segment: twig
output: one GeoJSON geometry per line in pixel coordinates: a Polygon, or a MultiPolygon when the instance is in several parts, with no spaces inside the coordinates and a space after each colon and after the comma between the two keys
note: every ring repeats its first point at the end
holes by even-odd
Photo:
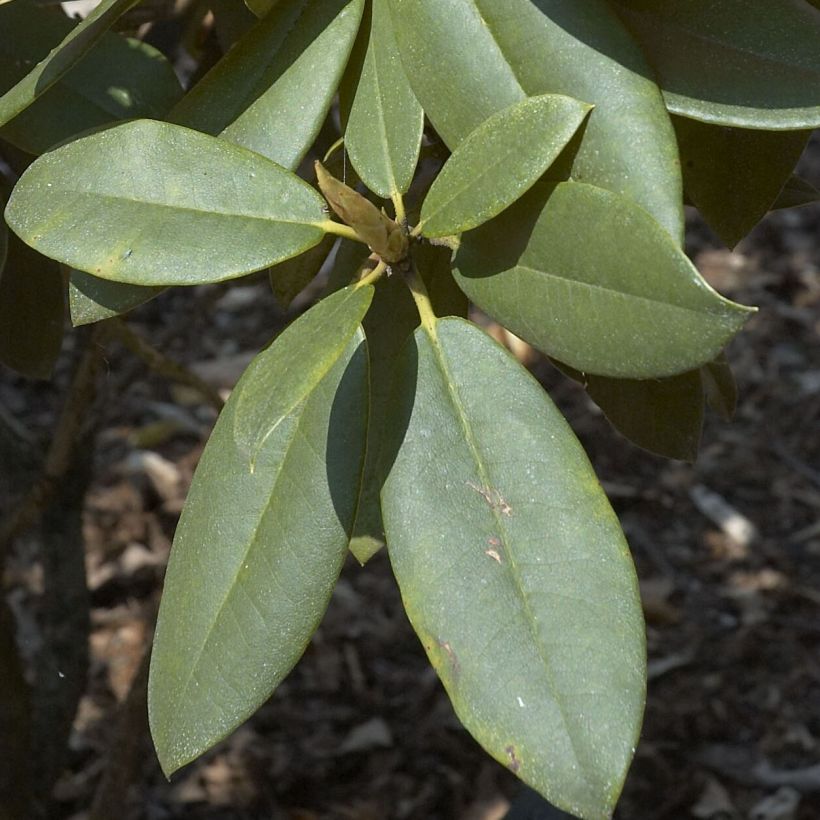
{"type": "Polygon", "coordinates": [[[129,787],[137,780],[138,770],[142,760],[142,745],[148,730],[147,715],[147,688],[151,649],[149,644],[127,694],[119,709],[116,725],[110,740],[106,765],[95,794],[88,820],[106,820],[124,816],[129,787]]]}
{"type": "Polygon", "coordinates": [[[134,333],[123,320],[117,319],[103,323],[102,330],[107,338],[119,341],[129,350],[146,363],[149,368],[164,377],[192,388],[202,395],[217,411],[221,411],[224,405],[224,401],[217,390],[198,376],[177,362],[171,359],[134,333]]]}
{"type": "Polygon", "coordinates": [[[87,421],[88,413],[96,394],[96,378],[102,359],[102,349],[98,343],[99,330],[95,329],[88,334],[83,334],[87,340],[77,365],[45,459],[41,475],[8,519],[0,525],[0,567],[10,543],[19,534],[32,525],[39,519],[53,495],[56,487],[71,465],[74,452],[82,430],[87,421]]]}

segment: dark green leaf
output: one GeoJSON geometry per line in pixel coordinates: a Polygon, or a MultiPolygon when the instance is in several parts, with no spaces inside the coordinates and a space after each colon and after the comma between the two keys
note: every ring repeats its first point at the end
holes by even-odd
{"type": "Polygon", "coordinates": [[[259,153],[290,169],[295,169],[318,134],[338,86],[359,26],[364,0],[281,0],[272,11],[250,30],[171,112],[169,119],[173,122],[227,139],[259,153]]]}
{"type": "Polygon", "coordinates": [[[676,117],[674,121],[680,149],[686,193],[708,223],[729,247],[734,247],[768,212],[779,195],[804,149],[811,131],[773,132],[722,127],[676,117]]]}
{"type": "Polygon", "coordinates": [[[168,775],[213,746],[251,715],[271,694],[303,653],[324,612],[345,557],[358,498],[367,423],[367,353],[361,329],[336,348],[336,356],[303,394],[274,380],[284,356],[310,369],[315,363],[302,347],[302,328],[315,322],[310,311],[293,324],[268,350],[260,354],[237,385],[216,426],[200,462],[175,537],[154,641],[149,686],[149,716],[153,738],[163,770],[168,775]],[[246,442],[256,435],[256,425],[264,415],[271,428],[250,469],[246,442]],[[263,405],[251,417],[254,427],[245,429],[241,407],[249,401],[263,405]],[[271,394],[277,398],[265,415],[265,402],[271,394]],[[278,391],[267,392],[272,382],[278,391]]]}
{"type": "MultiPolygon", "coordinates": [[[[46,54],[0,98],[0,125],[6,124],[43,94],[80,60],[123,13],[136,4],[139,0],[104,0],[81,22],[72,28],[54,48],[46,54]]],[[[58,22],[49,23],[57,31],[63,24],[58,22]]],[[[10,5],[20,5],[19,1],[10,5]]],[[[24,62],[22,67],[29,68],[24,62]]]]}
{"type": "MultiPolygon", "coordinates": [[[[381,487],[379,469],[381,447],[387,417],[384,411],[399,353],[405,341],[419,325],[419,316],[410,292],[400,276],[394,275],[378,283],[373,302],[363,322],[368,341],[371,384],[368,444],[360,505],[350,549],[355,558],[364,565],[385,543],[379,498],[381,487]]],[[[448,249],[429,245],[416,245],[412,256],[427,288],[436,315],[466,317],[468,305],[467,299],[454,282],[450,266],[451,253],[448,249]]]]}
{"type": "Polygon", "coordinates": [[[257,16],[245,5],[234,0],[209,0],[208,4],[214,16],[214,27],[217,39],[223,52],[227,52],[257,21],[257,16]]]}
{"type": "Polygon", "coordinates": [[[648,451],[664,457],[686,461],[693,463],[697,458],[704,417],[704,391],[700,369],[669,377],[646,380],[616,379],[592,375],[579,377],[588,393],[615,429],[635,444],[648,451]]]}
{"type": "Polygon", "coordinates": [[[181,285],[221,281],[267,267],[303,252],[322,241],[326,219],[323,200],[307,183],[263,157],[231,143],[171,124],[147,120],[130,122],[73,142],[41,157],[26,171],[14,190],[5,214],[10,227],[34,248],[70,266],[103,278],[137,285],[181,285]]]}
{"type": "MultiPolygon", "coordinates": [[[[145,117],[162,118],[181,96],[182,89],[172,67],[159,51],[140,41],[109,33],[104,35],[85,58],[22,112],[0,129],[0,137],[32,154],[40,154],[82,132],[97,128],[120,119],[145,117]]],[[[33,25],[41,14],[50,16],[49,9],[34,7],[24,12],[33,25]]],[[[0,7],[0,26],[3,22],[4,7],[0,7]]]]}
{"type": "Polygon", "coordinates": [[[76,327],[107,319],[123,314],[155,297],[165,289],[161,287],[146,287],[105,280],[77,270],[70,271],[68,294],[69,298],[69,309],[72,325],[76,327]]]}
{"type": "Polygon", "coordinates": [[[622,16],[642,46],[658,76],[669,110],[677,114],[712,123],[739,127],[781,129],[815,128],[820,125],[820,16],[802,0],[726,0],[716,3],[711,0],[614,0],[622,16]]]}
{"type": "Polygon", "coordinates": [[[373,288],[351,286],[324,299],[292,324],[279,339],[276,356],[260,359],[248,367],[246,386],[235,403],[235,437],[237,445],[244,446],[252,469],[257,455],[280,424],[294,412],[297,405],[305,400],[334,365],[350,340],[357,331],[373,297],[373,288]]]}
{"type": "Polygon", "coordinates": [[[731,421],[734,416],[738,397],[738,388],[729,363],[724,353],[700,369],[707,402],[726,422],[731,421]]]}
{"type": "Polygon", "coordinates": [[[275,266],[269,271],[269,278],[272,290],[282,308],[287,310],[296,296],[315,278],[330,253],[337,238],[329,234],[315,247],[300,255],[275,266]]]}
{"type": "Polygon", "coordinates": [[[552,194],[541,185],[489,224],[464,235],[455,263],[457,280],[470,299],[488,314],[534,346],[582,372],[624,378],[654,378],[684,372],[711,360],[740,328],[752,310],[724,299],[705,282],[671,237],[647,213],[626,198],[593,186],[570,182],[559,184],[552,194]]]}
{"type": "Polygon", "coordinates": [[[588,820],[610,818],[638,738],[644,699],[644,633],[635,573],[623,535],[579,442],[540,386],[506,351],[469,323],[454,318],[437,322],[434,340],[420,329],[406,346],[397,369],[397,388],[389,411],[390,451],[396,453],[381,496],[389,553],[407,613],[465,726],[490,754],[555,804],[588,820]]]}
{"type": "Polygon", "coordinates": [[[531,95],[563,94],[595,105],[576,152],[567,156],[572,178],[621,193],[637,201],[677,238],[683,235],[683,212],[679,165],[674,135],[658,89],[643,56],[605,0],[425,0],[390,0],[399,48],[416,95],[436,128],[452,150],[489,116],[531,95]]]}
{"type": "Polygon", "coordinates": [[[9,236],[6,264],[0,273],[0,362],[29,378],[46,379],[50,377],[62,345],[64,308],[63,282],[58,265],[34,252],[15,237],[9,236]]]}
{"type": "Polygon", "coordinates": [[[454,235],[478,226],[495,216],[523,195],[544,173],[568,143],[590,111],[590,105],[561,95],[544,95],[526,99],[491,116],[462,141],[445,164],[426,197],[421,212],[422,234],[429,237],[454,235]]]}
{"type": "Polygon", "coordinates": [[[781,209],[799,207],[820,202],[820,191],[813,185],[807,181],[793,174],[786,183],[783,189],[772,206],[772,209],[781,209]]]}
{"type": "Polygon", "coordinates": [[[345,146],[351,162],[368,188],[381,197],[389,198],[407,191],[412,181],[418,158],[423,128],[423,112],[411,89],[398,53],[387,0],[372,0],[372,18],[366,52],[345,129],[345,146]]]}

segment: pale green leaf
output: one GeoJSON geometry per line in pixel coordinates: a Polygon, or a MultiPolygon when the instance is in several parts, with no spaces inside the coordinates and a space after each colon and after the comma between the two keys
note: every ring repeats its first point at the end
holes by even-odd
{"type": "Polygon", "coordinates": [[[15,237],[9,235],[6,265],[0,267],[0,362],[28,378],[49,379],[62,346],[64,310],[63,283],[58,265],[34,252],[15,237]]]}
{"type": "MultiPolygon", "coordinates": [[[[136,4],[139,0],[103,0],[83,21],[74,26],[52,50],[0,97],[0,125],[4,125],[42,95],[83,57],[123,13],[136,4]]],[[[55,30],[64,24],[54,22],[55,30]]]]}
{"type": "Polygon", "coordinates": [[[365,55],[345,128],[345,146],[352,164],[367,187],[381,197],[389,198],[407,191],[412,181],[418,159],[423,127],[423,112],[411,88],[399,55],[388,7],[388,0],[372,0],[372,11],[365,55]]]}
{"type": "Polygon", "coordinates": [[[300,367],[312,367],[311,353],[301,349],[301,329],[315,321],[308,312],[267,350],[259,355],[238,384],[217,423],[200,462],[176,532],[168,568],[152,654],[148,702],[151,731],[163,770],[168,775],[210,748],[248,718],[272,693],[302,655],[324,612],[345,557],[358,497],[367,422],[367,353],[361,329],[336,349],[335,359],[314,382],[307,394],[289,393],[289,385],[279,385],[269,420],[275,428],[258,451],[254,470],[250,470],[244,442],[254,431],[243,431],[237,411],[246,400],[266,403],[259,390],[280,367],[281,357],[299,359],[300,367]],[[286,416],[276,415],[290,401],[286,416]]]}
{"type": "Polygon", "coordinates": [[[437,177],[424,201],[421,213],[422,234],[429,237],[454,235],[478,226],[495,216],[524,194],[544,173],[555,160],[589,114],[590,106],[583,102],[559,95],[545,95],[526,99],[491,116],[460,143],[437,177]]]}
{"type": "Polygon", "coordinates": [[[213,135],[217,135],[257,152],[290,169],[295,169],[317,136],[338,87],[359,27],[364,0],[282,0],[234,46],[174,109],[169,116],[170,121],[213,135]]]}
{"type": "Polygon", "coordinates": [[[683,213],[680,172],[674,134],[659,91],[644,57],[605,0],[389,0],[400,52],[415,92],[430,120],[452,150],[493,113],[532,95],[561,94],[595,105],[580,142],[566,158],[568,168],[555,173],[627,195],[648,210],[675,238],[683,238],[683,213]]]}
{"type": "Polygon", "coordinates": [[[722,127],[676,117],[674,121],[680,149],[686,193],[710,226],[729,247],[733,247],[769,212],[789,178],[808,141],[811,131],[776,132],[722,127]]]}
{"type": "Polygon", "coordinates": [[[321,241],[326,217],[322,198],[307,183],[264,157],[220,139],[171,124],[144,120],[127,123],[76,141],[47,154],[30,166],[15,188],[5,214],[10,227],[33,248],[66,264],[102,278],[138,285],[185,285],[221,281],[261,269],[303,252],[321,241]]]}
{"type": "MultiPolygon", "coordinates": [[[[182,95],[182,90],[173,68],[161,53],[146,43],[107,32],[83,60],[29,106],[0,129],[0,137],[28,153],[40,154],[80,133],[126,118],[162,118],[182,95]]],[[[35,7],[24,12],[25,16],[32,14],[32,25],[42,15],[49,14],[50,9],[35,7]]],[[[4,10],[0,10],[0,27],[5,24],[4,10]]],[[[18,8],[16,3],[6,8],[18,8]]]]}
{"type": "Polygon", "coordinates": [[[153,298],[166,289],[159,287],[147,287],[128,284],[102,279],[80,271],[72,270],[69,277],[68,295],[69,299],[69,309],[72,325],[76,327],[104,320],[123,314],[153,298]]]}
{"type": "Polygon", "coordinates": [[[705,281],[667,232],[645,212],[626,198],[593,186],[570,182],[559,184],[552,194],[541,185],[493,221],[464,235],[455,263],[457,282],[480,308],[535,347],[583,372],[622,378],[653,378],[685,372],[711,360],[740,328],[752,310],[721,297],[705,281]]]}
{"type": "Polygon", "coordinates": [[[373,288],[350,286],[322,300],[290,326],[280,338],[275,357],[260,359],[249,366],[246,387],[235,403],[235,439],[237,446],[245,448],[251,469],[260,450],[283,422],[291,416],[296,406],[307,397],[338,359],[347,344],[357,331],[373,297],[373,288]]]}
{"type": "Polygon", "coordinates": [[[617,9],[643,48],[658,77],[669,110],[676,114],[716,124],[749,128],[786,129],[814,128],[820,125],[820,15],[802,0],[727,0],[717,3],[712,0],[614,0],[617,9]]]}
{"type": "Polygon", "coordinates": [[[434,340],[420,329],[401,355],[389,423],[390,437],[382,504],[389,553],[406,611],[463,724],[491,755],[556,805],[588,820],[610,818],[637,742],[644,702],[645,656],[642,615],[633,565],[617,520],[577,439],[540,386],[508,353],[478,329],[461,319],[437,321],[434,340]]]}

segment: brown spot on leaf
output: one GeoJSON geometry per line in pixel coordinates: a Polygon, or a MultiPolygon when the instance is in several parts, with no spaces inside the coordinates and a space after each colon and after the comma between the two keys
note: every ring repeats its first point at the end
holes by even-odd
{"type": "Polygon", "coordinates": [[[485,550],[485,554],[490,557],[498,563],[500,564],[502,563],[502,559],[499,552],[493,549],[485,550]]]}
{"type": "Polygon", "coordinates": [[[467,486],[476,491],[492,509],[508,517],[512,515],[512,508],[497,489],[477,485],[469,481],[467,486]]]}
{"type": "Polygon", "coordinates": [[[455,652],[449,642],[438,641],[438,645],[446,654],[450,662],[452,671],[454,677],[458,676],[460,672],[460,664],[455,652]]]}
{"type": "Polygon", "coordinates": [[[518,773],[521,767],[521,763],[516,754],[516,748],[512,745],[510,745],[505,748],[505,752],[509,758],[508,768],[514,773],[518,773]]]}

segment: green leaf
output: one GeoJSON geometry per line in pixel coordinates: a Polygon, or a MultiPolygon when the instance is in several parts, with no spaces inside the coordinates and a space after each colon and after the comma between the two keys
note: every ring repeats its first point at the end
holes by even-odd
{"type": "MultiPolygon", "coordinates": [[[[7,226],[4,219],[0,218],[0,274],[1,276],[7,258],[9,238],[7,226]]],[[[0,187],[0,203],[4,203],[5,199],[3,195],[2,187],[0,187]]]]}
{"type": "Polygon", "coordinates": [[[208,0],[208,5],[214,16],[214,29],[219,46],[223,52],[227,52],[257,21],[257,17],[245,4],[239,3],[235,0],[208,0]]]}
{"type": "Polygon", "coordinates": [[[820,16],[802,0],[726,0],[717,4],[711,0],[687,0],[671,3],[666,0],[614,0],[622,17],[642,46],[659,80],[669,110],[676,114],[715,124],[752,128],[787,129],[820,127],[820,16]]]}
{"type": "Polygon", "coordinates": [[[480,308],[535,347],[583,372],[622,378],[654,378],[689,371],[712,359],[739,329],[752,310],[721,297],[703,279],[671,237],[648,214],[623,196],[588,185],[570,182],[559,184],[551,195],[540,186],[490,223],[464,235],[455,263],[456,280],[465,292],[480,308]]]}
{"type": "Polygon", "coordinates": [[[679,164],[674,134],[659,90],[639,49],[605,0],[438,0],[389,0],[400,52],[415,92],[431,122],[452,150],[491,115],[531,95],[562,94],[595,105],[579,145],[566,156],[571,178],[627,195],[645,208],[679,240],[683,234],[683,211],[679,164]]]}
{"type": "Polygon", "coordinates": [[[334,235],[328,234],[319,244],[302,254],[275,266],[269,271],[269,278],[272,290],[278,302],[284,310],[288,309],[295,298],[316,276],[328,257],[337,239],[334,235]]]}
{"type": "Polygon", "coordinates": [[[64,306],[63,283],[59,268],[55,263],[37,254],[13,236],[9,236],[5,268],[0,265],[0,362],[27,378],[49,379],[62,346],[64,306]]]}
{"type": "Polygon", "coordinates": [[[811,135],[811,131],[775,132],[729,128],[711,125],[684,118],[674,118],[680,151],[686,193],[708,223],[729,247],[734,247],[768,212],[789,178],[811,135]]]}
{"type": "Polygon", "coordinates": [[[281,0],[245,0],[246,5],[257,17],[261,18],[267,15],[281,0]]]}
{"type": "MultiPolygon", "coordinates": [[[[401,276],[394,275],[379,281],[372,305],[368,311],[363,323],[368,341],[371,386],[368,442],[360,505],[350,549],[356,559],[364,565],[384,544],[384,535],[379,498],[381,487],[379,464],[387,417],[384,412],[399,354],[406,340],[419,325],[419,316],[410,292],[401,276]]],[[[415,245],[413,259],[428,291],[434,311],[441,316],[467,316],[468,301],[453,280],[450,263],[451,252],[445,248],[428,245],[415,245]]]]}
{"type": "Polygon", "coordinates": [[[491,116],[460,143],[437,177],[424,201],[421,213],[422,234],[429,237],[454,235],[478,226],[500,213],[528,190],[555,160],[588,115],[591,107],[585,103],[561,95],[544,95],[526,99],[491,116]]]}
{"type": "MultiPolygon", "coordinates": [[[[104,0],[81,22],[72,28],[54,48],[8,90],[0,98],[0,125],[6,124],[43,94],[80,60],[123,13],[136,4],[140,0],[104,0]]],[[[55,29],[63,24],[54,23],[55,29]]],[[[19,5],[19,1],[10,6],[19,5]]]]}
{"type": "Polygon", "coordinates": [[[697,458],[703,423],[705,399],[701,373],[706,367],[666,378],[645,380],[619,379],[583,374],[554,361],[561,370],[582,384],[614,428],[633,443],[650,452],[664,457],[693,463],[697,458]]]}
{"type": "Polygon", "coordinates": [[[99,277],[137,285],[186,285],[220,281],[259,270],[303,252],[322,241],[326,219],[322,197],[307,183],[274,163],[239,146],[171,124],[144,120],[127,123],[76,141],[47,154],[33,163],[17,184],[5,213],[10,228],[39,252],[99,277]]]}
{"type": "Polygon", "coordinates": [[[406,611],[467,730],[497,759],[555,804],[588,820],[610,818],[638,738],[644,701],[645,659],[643,622],[634,569],[622,532],[579,442],[539,384],[502,348],[463,319],[438,320],[435,340],[420,329],[401,355],[390,413],[390,452],[396,452],[381,497],[389,552],[406,611]]]}
{"type": "Polygon", "coordinates": [[[123,314],[153,298],[166,289],[161,287],[146,287],[105,280],[77,270],[71,270],[69,278],[69,309],[72,325],[76,327],[100,321],[123,314]]]}
{"type": "Polygon", "coordinates": [[[357,331],[373,297],[373,288],[350,286],[322,300],[290,326],[280,338],[276,356],[271,359],[260,359],[258,364],[251,363],[247,372],[248,384],[235,404],[235,437],[237,445],[245,448],[252,470],[257,455],[277,428],[312,391],[335,363],[357,331]]]}
{"type": "Polygon", "coordinates": [[[722,354],[713,361],[701,368],[701,375],[706,398],[709,405],[714,410],[727,422],[731,421],[735,413],[738,395],[738,388],[728,360],[724,354],[722,354]]]}
{"type": "Polygon", "coordinates": [[[399,57],[387,0],[372,0],[372,16],[364,59],[347,121],[345,132],[345,146],[353,166],[369,189],[385,199],[404,193],[410,188],[418,159],[423,129],[423,112],[414,95],[399,57]]]}
{"type": "Polygon", "coordinates": [[[236,143],[263,155],[289,169],[295,169],[317,136],[339,84],[359,27],[364,0],[281,0],[272,11],[250,30],[168,115],[171,121],[236,143]]]}
{"type": "MultiPolygon", "coordinates": [[[[0,137],[29,153],[40,154],[82,132],[97,128],[120,119],[145,117],[162,118],[182,95],[182,90],[173,68],[160,52],[146,43],[109,33],[103,36],[86,57],[33,103],[0,129],[0,137]]],[[[32,25],[41,14],[48,14],[49,10],[35,7],[25,12],[32,25]]],[[[4,9],[0,8],[0,26],[3,22],[4,9]]],[[[10,8],[18,7],[19,3],[12,3],[10,8]]]]}
{"type": "Polygon", "coordinates": [[[306,395],[274,380],[285,358],[315,372],[312,351],[302,350],[302,333],[317,322],[311,311],[304,315],[254,361],[233,392],[202,455],[176,534],[165,582],[152,655],[148,702],[151,731],[163,771],[168,775],[206,751],[248,718],[274,691],[304,651],[323,614],[345,558],[358,497],[367,422],[367,353],[361,329],[336,348],[335,359],[317,375],[306,395]],[[245,442],[256,433],[243,427],[241,407],[249,401],[262,406],[248,418],[255,424],[264,416],[272,430],[257,453],[254,469],[250,470],[245,442]],[[276,393],[266,392],[271,382],[276,385],[276,393]],[[265,402],[275,396],[266,414],[265,402]]]}
{"type": "Polygon", "coordinates": [[[776,201],[772,204],[772,209],[782,209],[799,207],[820,202],[820,191],[813,185],[807,181],[793,174],[786,183],[783,189],[780,193],[776,201]]]}

